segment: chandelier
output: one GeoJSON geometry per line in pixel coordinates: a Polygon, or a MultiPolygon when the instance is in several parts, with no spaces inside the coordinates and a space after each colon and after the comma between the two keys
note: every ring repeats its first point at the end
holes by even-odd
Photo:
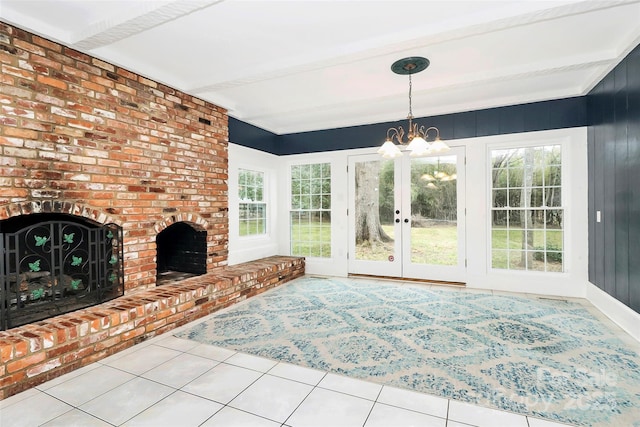
{"type": "Polygon", "coordinates": [[[409,57],[398,60],[392,64],[391,69],[396,74],[409,76],[409,103],[408,126],[407,141],[403,139],[405,135],[405,130],[400,126],[396,128],[392,127],[388,129],[386,139],[382,146],[378,149],[378,153],[384,158],[391,159],[402,155],[401,147],[409,151],[411,156],[423,156],[436,153],[442,153],[450,150],[449,146],[440,139],[438,128],[432,126],[430,127],[419,126],[417,123],[413,123],[412,104],[412,74],[420,72],[427,68],[431,62],[426,58],[420,57],[409,57]],[[433,135],[434,139],[432,142],[428,142],[429,132],[433,135]],[[398,145],[394,144],[393,139],[397,141],[398,145]]]}

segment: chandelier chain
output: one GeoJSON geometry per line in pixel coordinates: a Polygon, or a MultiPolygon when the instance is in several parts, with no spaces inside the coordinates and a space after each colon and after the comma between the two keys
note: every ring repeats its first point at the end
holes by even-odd
{"type": "Polygon", "coordinates": [[[413,118],[412,109],[412,81],[411,74],[409,74],[409,117],[412,118],[413,118]]]}

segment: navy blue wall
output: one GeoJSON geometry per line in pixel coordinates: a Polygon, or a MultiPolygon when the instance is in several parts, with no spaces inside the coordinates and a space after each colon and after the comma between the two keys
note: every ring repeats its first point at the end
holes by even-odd
{"type": "Polygon", "coordinates": [[[638,46],[587,95],[588,116],[589,224],[589,280],[603,290],[640,313],[640,46],[638,46]],[[601,222],[596,222],[596,211],[601,211],[601,222]]]}
{"type": "Polygon", "coordinates": [[[232,117],[229,117],[228,123],[229,133],[229,140],[234,143],[266,152],[272,153],[276,153],[276,143],[277,135],[247,123],[243,122],[232,117]]]}
{"type": "MultiPolygon", "coordinates": [[[[473,137],[587,126],[587,109],[585,97],[570,98],[460,113],[415,119],[420,124],[426,126],[436,126],[440,130],[441,138],[447,140],[473,137]]],[[[406,120],[309,132],[276,135],[234,119],[230,118],[229,127],[229,140],[234,143],[279,155],[296,154],[380,146],[384,141],[387,129],[401,125],[406,128],[406,120]]]]}

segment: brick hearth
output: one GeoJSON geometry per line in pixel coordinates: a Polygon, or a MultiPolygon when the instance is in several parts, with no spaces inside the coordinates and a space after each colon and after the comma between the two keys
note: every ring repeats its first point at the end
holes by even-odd
{"type": "Polygon", "coordinates": [[[87,309],[63,315],[0,333],[0,400],[118,352],[147,339],[166,332],[206,315],[304,275],[304,258],[276,256],[233,266],[219,267],[204,275],[183,280],[152,289],[142,291],[87,309]]]}

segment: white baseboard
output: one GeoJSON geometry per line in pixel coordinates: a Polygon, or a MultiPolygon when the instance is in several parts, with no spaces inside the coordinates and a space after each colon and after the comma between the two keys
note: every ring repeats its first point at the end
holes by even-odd
{"type": "Polygon", "coordinates": [[[636,312],[624,304],[614,298],[591,283],[587,283],[587,299],[605,315],[629,334],[635,339],[640,342],[640,313],[636,312]]]}

